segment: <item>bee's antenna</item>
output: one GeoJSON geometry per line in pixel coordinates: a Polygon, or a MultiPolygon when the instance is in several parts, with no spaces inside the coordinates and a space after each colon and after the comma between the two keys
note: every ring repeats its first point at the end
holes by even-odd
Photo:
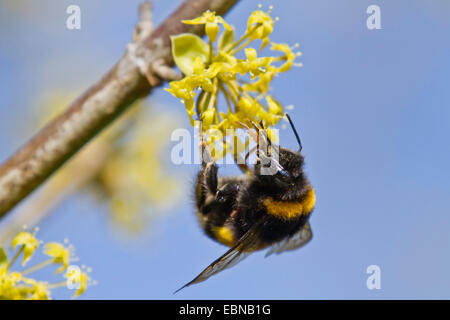
{"type": "Polygon", "coordinates": [[[299,145],[299,151],[298,151],[299,153],[302,149],[302,146],[300,138],[294,125],[290,117],[286,112],[285,115],[287,118],[293,130],[299,145]]]}

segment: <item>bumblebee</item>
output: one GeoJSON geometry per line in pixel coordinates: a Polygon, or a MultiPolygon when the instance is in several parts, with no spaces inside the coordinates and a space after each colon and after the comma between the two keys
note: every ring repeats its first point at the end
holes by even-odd
{"type": "MultiPolygon", "coordinates": [[[[302,147],[300,139],[290,117],[286,114],[299,145],[299,151],[295,152],[289,149],[279,147],[277,151],[279,157],[275,157],[263,148],[257,147],[257,161],[252,170],[248,170],[246,176],[236,177],[218,177],[218,168],[207,151],[204,142],[202,146],[203,157],[202,166],[197,176],[195,187],[195,200],[198,220],[202,229],[212,239],[231,248],[226,253],[214,261],[196,277],[176,292],[190,285],[204,281],[213,275],[236,264],[253,252],[268,248],[266,256],[300,248],[312,239],[312,232],[308,220],[315,206],[315,193],[303,171],[304,158],[301,154],[302,147]],[[276,169],[273,175],[262,174],[262,168],[274,164],[276,169]]],[[[265,131],[253,124],[258,139],[263,136],[270,147],[271,143],[265,131]]]]}

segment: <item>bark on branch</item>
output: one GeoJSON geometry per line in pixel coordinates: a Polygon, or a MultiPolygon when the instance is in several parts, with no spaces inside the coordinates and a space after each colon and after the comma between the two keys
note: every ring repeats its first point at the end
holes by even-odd
{"type": "MultiPolygon", "coordinates": [[[[203,26],[182,25],[181,20],[195,18],[208,9],[220,15],[225,14],[238,0],[187,0],[156,29],[149,35],[139,31],[135,35],[135,42],[129,44],[124,54],[110,71],[106,75],[83,94],[62,114],[46,126],[4,163],[0,168],[0,218],[41,184],[67,160],[73,155],[98,133],[115,119],[134,101],[149,94],[152,88],[161,85],[164,76],[172,76],[167,67],[173,65],[170,49],[170,36],[185,32],[192,32],[203,36],[203,26]]],[[[141,13],[141,18],[146,19],[147,15],[141,13]]],[[[147,24],[141,22],[141,27],[147,24]]]]}

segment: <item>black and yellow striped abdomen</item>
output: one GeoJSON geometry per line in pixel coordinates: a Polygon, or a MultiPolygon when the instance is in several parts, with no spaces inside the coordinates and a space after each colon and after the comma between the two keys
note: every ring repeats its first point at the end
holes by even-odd
{"type": "Polygon", "coordinates": [[[267,198],[263,200],[263,204],[266,210],[267,214],[273,216],[282,220],[288,220],[295,219],[301,216],[308,216],[313,209],[316,201],[314,190],[312,187],[305,195],[304,197],[298,200],[290,200],[292,201],[284,200],[275,200],[271,197],[267,197],[267,198]]]}

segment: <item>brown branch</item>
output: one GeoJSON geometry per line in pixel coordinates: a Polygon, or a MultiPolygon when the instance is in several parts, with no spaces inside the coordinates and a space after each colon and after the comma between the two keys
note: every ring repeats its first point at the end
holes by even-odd
{"type": "MultiPolygon", "coordinates": [[[[46,126],[21,148],[0,167],[0,218],[41,184],[67,160],[79,150],[92,138],[121,114],[134,101],[149,94],[152,88],[162,84],[161,61],[164,61],[166,66],[172,66],[173,62],[170,51],[170,36],[185,32],[192,32],[203,36],[203,26],[182,25],[181,20],[195,18],[208,9],[214,11],[220,15],[224,15],[238,0],[187,0],[156,29],[149,35],[140,38],[140,32],[135,33],[136,42],[129,44],[124,54],[111,70],[99,81],[78,98],[65,112],[46,126]],[[160,72],[154,72],[153,62],[158,62],[155,66],[160,72]]],[[[146,19],[147,15],[141,13],[141,17],[146,19]]],[[[144,27],[149,24],[141,23],[144,27]]]]}

